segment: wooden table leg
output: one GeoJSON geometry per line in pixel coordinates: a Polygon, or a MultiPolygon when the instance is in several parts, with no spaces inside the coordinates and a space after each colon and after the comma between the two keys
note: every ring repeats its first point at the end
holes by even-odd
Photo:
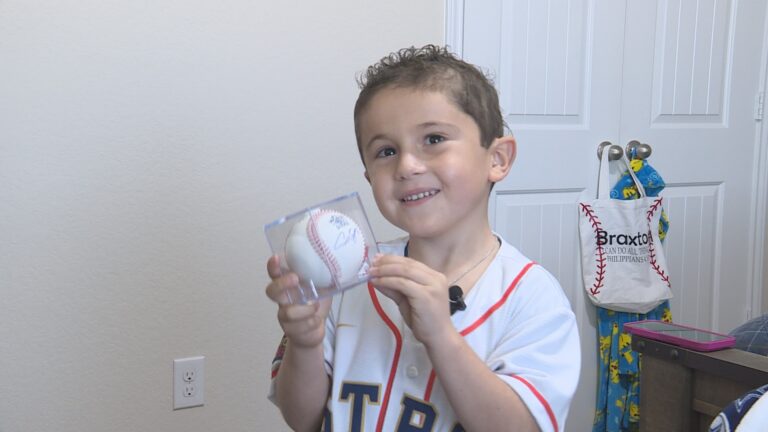
{"type": "Polygon", "coordinates": [[[640,432],[683,432],[692,430],[691,416],[692,374],[689,369],[676,363],[658,359],[648,355],[643,355],[641,364],[640,405],[640,432]]]}

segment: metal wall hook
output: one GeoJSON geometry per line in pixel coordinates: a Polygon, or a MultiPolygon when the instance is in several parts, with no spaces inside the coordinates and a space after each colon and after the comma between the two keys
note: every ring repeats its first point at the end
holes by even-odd
{"type": "Polygon", "coordinates": [[[605,141],[600,143],[597,150],[597,155],[598,159],[602,159],[602,154],[605,148],[609,146],[609,160],[617,160],[621,158],[623,154],[623,150],[619,145],[614,145],[609,141],[605,141]]]}
{"type": "Polygon", "coordinates": [[[647,159],[651,155],[652,151],[651,146],[648,144],[642,143],[637,140],[632,140],[627,143],[626,148],[626,153],[629,158],[638,159],[647,159]],[[632,156],[634,151],[634,158],[632,156]]]}

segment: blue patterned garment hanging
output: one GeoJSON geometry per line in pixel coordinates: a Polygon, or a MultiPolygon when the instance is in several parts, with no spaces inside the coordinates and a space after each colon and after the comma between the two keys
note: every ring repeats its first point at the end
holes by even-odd
{"type": "MultiPolygon", "coordinates": [[[[643,159],[631,159],[630,165],[639,181],[642,183],[647,196],[657,196],[665,188],[665,182],[658,172],[643,159]]],[[[614,199],[627,200],[640,198],[639,193],[630,175],[626,172],[610,191],[610,197],[614,199]]],[[[666,212],[662,209],[659,231],[660,240],[663,241],[669,228],[669,220],[666,212]]]]}
{"type": "MultiPolygon", "coordinates": [[[[656,308],[646,314],[613,311],[597,306],[598,339],[598,393],[593,428],[593,432],[606,432],[635,431],[639,430],[639,402],[640,392],[639,359],[638,354],[631,349],[631,335],[623,330],[624,323],[649,319],[671,322],[672,318],[669,301],[665,301],[656,308]]],[[[649,196],[657,196],[665,186],[663,179],[645,160],[632,159],[630,165],[649,196]]],[[[626,200],[639,198],[639,194],[628,171],[620,179],[611,191],[611,198],[626,200]]],[[[669,220],[663,209],[659,225],[660,238],[663,241],[669,228],[669,220]]]]}

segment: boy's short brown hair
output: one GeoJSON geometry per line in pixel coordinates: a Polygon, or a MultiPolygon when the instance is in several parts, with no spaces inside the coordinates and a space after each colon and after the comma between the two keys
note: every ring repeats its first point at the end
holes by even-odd
{"type": "Polygon", "coordinates": [[[355,131],[359,150],[360,144],[359,116],[378,91],[390,87],[442,92],[475,121],[480,130],[480,139],[483,147],[488,148],[493,140],[504,135],[504,122],[501,114],[497,92],[489,78],[476,67],[458,58],[446,48],[430,44],[420,48],[413,47],[405,48],[390,54],[368,68],[357,80],[361,90],[354,108],[355,131]]]}

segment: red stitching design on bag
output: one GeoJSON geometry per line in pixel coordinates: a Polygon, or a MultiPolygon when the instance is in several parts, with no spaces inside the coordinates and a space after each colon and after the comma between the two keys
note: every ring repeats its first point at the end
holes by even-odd
{"type": "Polygon", "coordinates": [[[662,198],[657,198],[659,199],[654,200],[647,213],[647,221],[650,223],[652,217],[655,212],[660,208],[662,200],[662,198]]]}
{"type": "Polygon", "coordinates": [[[330,250],[328,246],[320,237],[317,231],[317,219],[323,216],[333,212],[326,209],[321,209],[321,210],[311,213],[307,226],[307,236],[312,246],[324,263],[330,272],[333,278],[340,279],[341,268],[334,255],[330,253],[330,250]]]}
{"type": "Polygon", "coordinates": [[[598,231],[601,229],[601,223],[594,212],[594,210],[588,204],[580,203],[581,209],[590,222],[595,233],[596,247],[596,272],[594,284],[589,288],[589,292],[595,297],[600,291],[604,284],[606,264],[605,261],[605,254],[602,245],[597,242],[598,231]]]}
{"type": "Polygon", "coordinates": [[[650,240],[648,244],[649,246],[649,253],[650,265],[667,285],[667,286],[671,288],[671,284],[669,280],[669,277],[663,269],[658,264],[654,245],[652,228],[650,224],[653,215],[661,206],[662,198],[654,200],[647,213],[647,220],[649,223],[649,228],[648,235],[650,240]]]}

